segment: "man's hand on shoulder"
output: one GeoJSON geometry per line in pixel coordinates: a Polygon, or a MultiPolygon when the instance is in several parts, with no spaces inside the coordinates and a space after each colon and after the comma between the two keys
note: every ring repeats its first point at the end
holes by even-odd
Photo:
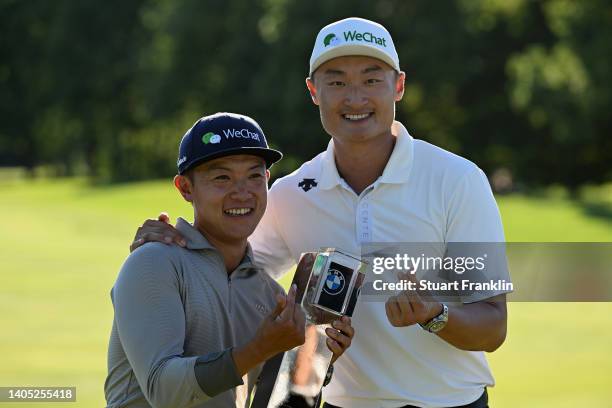
{"type": "Polygon", "coordinates": [[[174,243],[183,247],[187,244],[184,238],[173,225],[170,224],[170,220],[167,212],[163,212],[158,216],[157,220],[151,219],[146,220],[137,230],[133,241],[130,247],[130,252],[132,252],[137,248],[148,242],[159,242],[167,244],[171,244],[174,243]]]}

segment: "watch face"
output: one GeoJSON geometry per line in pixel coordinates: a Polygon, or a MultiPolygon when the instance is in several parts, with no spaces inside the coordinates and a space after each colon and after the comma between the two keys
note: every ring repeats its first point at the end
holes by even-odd
{"type": "Polygon", "coordinates": [[[437,321],[432,323],[429,329],[432,332],[437,332],[443,328],[445,326],[446,322],[444,321],[437,321]]]}

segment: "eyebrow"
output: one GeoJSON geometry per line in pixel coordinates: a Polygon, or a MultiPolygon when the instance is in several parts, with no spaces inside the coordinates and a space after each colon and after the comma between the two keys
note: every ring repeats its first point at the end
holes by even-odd
{"type": "Polygon", "coordinates": [[[252,167],[248,169],[250,170],[259,169],[263,167],[264,170],[266,167],[265,163],[259,163],[256,165],[252,166],[252,167]]]}
{"type": "Polygon", "coordinates": [[[327,69],[324,73],[324,74],[329,75],[341,75],[345,74],[345,72],[340,70],[331,69],[327,69]]]}
{"type": "MultiPolygon", "coordinates": [[[[382,71],[382,67],[378,65],[373,65],[368,67],[361,71],[362,74],[369,74],[367,73],[382,71]]],[[[346,72],[341,70],[333,69],[327,69],[324,73],[324,74],[329,75],[342,75],[346,74],[346,72]]]]}
{"type": "Polygon", "coordinates": [[[363,70],[362,73],[365,74],[373,72],[382,71],[382,67],[381,67],[377,65],[373,65],[375,66],[371,66],[363,70]]]}

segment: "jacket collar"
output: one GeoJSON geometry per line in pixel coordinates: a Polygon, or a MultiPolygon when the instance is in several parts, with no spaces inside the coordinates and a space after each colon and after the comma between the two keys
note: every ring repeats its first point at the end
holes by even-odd
{"type": "MultiPolygon", "coordinates": [[[[176,229],[182,234],[186,241],[186,248],[192,250],[202,250],[207,249],[219,252],[204,236],[197,228],[182,217],[178,217],[176,225],[176,229]]],[[[247,248],[245,257],[239,267],[246,266],[252,266],[254,257],[250,243],[247,243],[247,248]]]]}

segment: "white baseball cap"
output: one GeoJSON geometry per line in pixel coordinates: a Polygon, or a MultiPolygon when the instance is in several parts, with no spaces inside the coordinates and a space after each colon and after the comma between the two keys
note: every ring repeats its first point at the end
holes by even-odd
{"type": "Polygon", "coordinates": [[[356,55],[373,57],[383,61],[399,72],[399,58],[390,34],[383,26],[375,22],[361,18],[351,17],[330,24],[322,28],[317,36],[310,60],[309,74],[312,74],[320,65],[329,60],[338,57],[356,55]]]}

